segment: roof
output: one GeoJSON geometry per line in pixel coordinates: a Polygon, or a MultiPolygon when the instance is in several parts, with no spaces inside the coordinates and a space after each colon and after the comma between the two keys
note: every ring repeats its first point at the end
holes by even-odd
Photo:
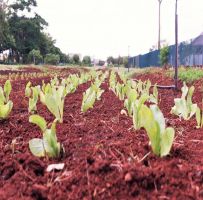
{"type": "Polygon", "coordinates": [[[203,31],[201,34],[192,41],[192,45],[197,45],[195,46],[203,45],[203,31]]]}

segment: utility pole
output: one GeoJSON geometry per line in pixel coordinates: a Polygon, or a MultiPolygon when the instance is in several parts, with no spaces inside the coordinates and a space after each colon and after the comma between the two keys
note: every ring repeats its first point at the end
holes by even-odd
{"type": "Polygon", "coordinates": [[[175,74],[174,78],[175,82],[175,88],[177,91],[178,85],[178,20],[177,5],[177,0],[174,1],[176,1],[175,6],[175,74]]]}
{"type": "Polygon", "coordinates": [[[161,18],[161,6],[162,0],[158,0],[159,6],[159,11],[158,22],[159,20],[158,25],[159,23],[158,28],[158,50],[160,50],[160,45],[161,47],[160,42],[160,38],[161,24],[160,20],[161,18]]]}
{"type": "Polygon", "coordinates": [[[128,73],[129,71],[130,64],[129,62],[129,58],[130,54],[129,56],[130,52],[129,54],[130,50],[130,46],[128,44],[128,73]]]}

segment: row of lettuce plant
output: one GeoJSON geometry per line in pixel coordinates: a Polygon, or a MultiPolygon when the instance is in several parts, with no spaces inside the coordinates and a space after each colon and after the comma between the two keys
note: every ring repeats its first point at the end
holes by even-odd
{"type": "Polygon", "coordinates": [[[158,92],[156,84],[153,88],[153,93],[150,94],[151,83],[149,80],[145,82],[140,81],[136,82],[132,80],[128,80],[124,75],[120,77],[123,82],[122,84],[117,81],[115,72],[112,71],[110,75],[110,89],[118,96],[120,100],[124,100],[124,105],[128,111],[128,115],[133,118],[133,124],[136,131],[143,127],[146,131],[153,151],[157,156],[164,156],[168,155],[171,149],[173,142],[175,133],[174,129],[170,127],[166,127],[165,119],[161,111],[158,106],[158,92]],[[147,102],[154,103],[148,107],[144,104],[147,102]]]}
{"type": "Polygon", "coordinates": [[[83,98],[82,103],[81,110],[83,113],[90,109],[91,108],[93,108],[94,104],[96,101],[101,99],[101,96],[104,91],[100,87],[103,81],[107,78],[108,74],[106,73],[99,72],[89,88],[83,93],[83,98]]]}
{"type": "Polygon", "coordinates": [[[40,102],[45,105],[50,112],[56,117],[52,124],[50,128],[47,125],[46,120],[42,117],[38,115],[31,115],[29,119],[30,122],[38,125],[42,132],[42,138],[34,138],[29,141],[29,147],[32,154],[38,157],[42,157],[46,156],[51,157],[59,157],[61,150],[61,144],[58,142],[56,132],[56,126],[57,122],[63,123],[63,118],[64,104],[65,98],[68,94],[76,91],[77,87],[81,84],[93,79],[97,76],[97,72],[92,72],[88,73],[82,74],[80,76],[77,74],[70,75],[68,78],[60,80],[56,77],[52,78],[50,83],[45,84],[43,81],[42,86],[38,86],[32,87],[30,82],[27,83],[25,91],[25,95],[29,98],[29,107],[28,109],[30,113],[36,112],[37,108],[36,105],[39,98],[40,102]]]}

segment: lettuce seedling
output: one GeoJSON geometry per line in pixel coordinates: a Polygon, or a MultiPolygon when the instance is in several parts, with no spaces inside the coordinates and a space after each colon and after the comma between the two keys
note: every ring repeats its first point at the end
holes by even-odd
{"type": "Polygon", "coordinates": [[[158,104],[158,93],[157,84],[155,84],[153,88],[153,94],[150,94],[149,99],[150,102],[153,103],[158,104]]]}
{"type": "Polygon", "coordinates": [[[56,120],[60,122],[61,124],[63,121],[63,117],[64,103],[65,97],[64,93],[65,87],[63,86],[58,86],[58,88],[57,90],[54,86],[52,89],[52,91],[50,94],[49,92],[45,94],[45,104],[51,113],[55,116],[56,120]]]}
{"type": "Polygon", "coordinates": [[[96,100],[100,100],[101,98],[102,93],[103,95],[104,89],[103,91],[100,87],[96,87],[98,86],[94,84],[93,83],[91,87],[92,89],[96,94],[96,100]]]}
{"type": "Polygon", "coordinates": [[[9,115],[13,107],[13,102],[10,100],[9,99],[10,93],[12,89],[12,87],[10,81],[11,80],[7,80],[4,85],[4,90],[1,86],[0,89],[0,119],[4,119],[8,118],[9,115]]]}
{"type": "MultiPolygon", "coordinates": [[[[201,111],[199,107],[197,107],[196,112],[196,118],[197,124],[197,128],[202,128],[203,126],[203,111],[201,111]]],[[[203,105],[203,102],[202,103],[203,105]]]]}
{"type": "Polygon", "coordinates": [[[142,105],[140,113],[141,113],[141,126],[142,126],[146,129],[148,137],[149,137],[151,144],[152,149],[155,154],[162,157],[168,155],[171,149],[173,142],[175,134],[175,133],[174,129],[170,127],[166,128],[164,116],[160,110],[157,105],[151,105],[149,109],[146,105],[142,105]]]}
{"type": "Polygon", "coordinates": [[[29,119],[29,122],[36,124],[41,130],[43,135],[42,139],[38,138],[31,139],[29,142],[29,147],[32,154],[38,157],[42,157],[46,156],[51,157],[59,157],[60,154],[61,146],[59,142],[57,142],[56,129],[56,122],[55,120],[52,124],[51,129],[49,129],[47,128],[47,124],[44,118],[38,115],[31,115],[29,119]]]}
{"type": "Polygon", "coordinates": [[[149,95],[150,92],[149,92],[151,85],[151,83],[148,79],[147,81],[143,83],[143,88],[141,92],[142,94],[145,93],[143,94],[149,95]]]}
{"type": "Polygon", "coordinates": [[[25,96],[29,98],[30,97],[32,93],[31,86],[31,82],[29,81],[26,85],[25,92],[25,96]]]}
{"type": "Polygon", "coordinates": [[[28,109],[29,113],[31,113],[37,111],[37,106],[36,105],[38,100],[39,92],[39,87],[35,86],[37,87],[31,87],[32,93],[32,95],[29,99],[29,104],[28,109]]]}
{"type": "Polygon", "coordinates": [[[93,106],[96,100],[97,96],[95,90],[94,91],[91,87],[87,89],[86,92],[83,93],[83,97],[81,109],[82,112],[86,112],[88,109],[93,108],[93,106]]]}
{"type": "Polygon", "coordinates": [[[116,89],[115,90],[116,86],[116,76],[115,72],[111,71],[110,77],[109,80],[110,89],[115,93],[116,89]]]}
{"type": "Polygon", "coordinates": [[[192,86],[189,88],[189,90],[184,81],[184,84],[182,88],[181,87],[182,94],[181,98],[175,98],[174,100],[175,104],[171,111],[171,113],[172,113],[179,116],[179,117],[183,117],[184,120],[189,120],[196,112],[197,108],[197,104],[193,104],[192,101],[192,96],[194,92],[194,86],[192,86]]]}
{"type": "Polygon", "coordinates": [[[7,80],[4,85],[4,88],[5,100],[7,103],[9,101],[10,91],[11,93],[12,87],[10,81],[11,80],[7,80]]]}
{"type": "Polygon", "coordinates": [[[138,96],[137,91],[134,89],[130,89],[128,93],[127,94],[127,99],[125,99],[124,104],[124,106],[127,108],[128,114],[131,118],[133,114],[133,107],[136,100],[138,96]]]}
{"type": "Polygon", "coordinates": [[[0,119],[7,119],[13,107],[13,102],[9,100],[6,104],[0,104],[0,119]]]}
{"type": "Polygon", "coordinates": [[[125,98],[127,88],[126,87],[124,84],[120,84],[118,81],[115,88],[116,94],[119,98],[120,100],[124,100],[125,98]]]}
{"type": "Polygon", "coordinates": [[[148,100],[149,96],[145,94],[141,94],[143,95],[138,99],[135,100],[133,104],[132,110],[133,114],[133,123],[135,130],[139,130],[142,126],[141,121],[141,111],[140,113],[142,105],[144,105],[144,103],[148,100]]]}

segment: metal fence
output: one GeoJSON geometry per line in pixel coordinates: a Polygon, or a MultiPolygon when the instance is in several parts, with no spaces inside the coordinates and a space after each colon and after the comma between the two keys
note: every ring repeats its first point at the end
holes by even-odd
{"type": "MultiPolygon", "coordinates": [[[[203,46],[200,42],[196,42],[199,37],[189,42],[181,42],[178,46],[178,65],[191,66],[196,66],[203,65],[203,46]]],[[[160,53],[159,49],[154,51],[150,52],[143,55],[138,55],[134,57],[130,57],[129,60],[129,66],[132,67],[138,67],[142,68],[152,66],[160,66],[160,59],[159,57],[160,53]]],[[[175,65],[175,45],[171,45],[170,47],[169,45],[169,64],[173,66],[175,65]]],[[[201,35],[201,40],[203,40],[203,35],[201,35]]]]}

